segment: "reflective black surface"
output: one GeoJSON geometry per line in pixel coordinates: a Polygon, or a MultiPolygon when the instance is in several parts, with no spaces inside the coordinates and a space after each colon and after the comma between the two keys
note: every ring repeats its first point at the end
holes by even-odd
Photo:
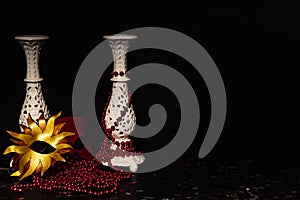
{"type": "Polygon", "coordinates": [[[40,198],[45,199],[145,199],[211,199],[232,200],[245,199],[249,200],[260,199],[300,199],[300,175],[299,171],[300,163],[295,161],[275,162],[245,160],[241,161],[221,161],[217,162],[211,158],[199,160],[182,160],[171,165],[159,171],[143,174],[133,174],[130,180],[123,180],[116,192],[108,195],[100,196],[93,196],[81,194],[63,193],[55,192],[29,191],[22,193],[14,193],[8,189],[10,183],[18,179],[10,178],[7,170],[1,170],[0,175],[1,184],[0,189],[1,199],[36,199],[40,198]]]}

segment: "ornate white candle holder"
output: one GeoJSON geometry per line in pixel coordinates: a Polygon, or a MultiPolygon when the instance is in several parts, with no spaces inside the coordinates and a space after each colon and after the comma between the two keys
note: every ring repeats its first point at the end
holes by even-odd
{"type": "MultiPolygon", "coordinates": [[[[113,77],[110,79],[113,81],[111,97],[105,111],[104,118],[104,124],[106,131],[112,138],[111,138],[113,142],[110,147],[111,151],[117,151],[121,149],[124,151],[126,144],[131,144],[131,140],[129,137],[133,131],[135,127],[136,123],[136,119],[134,111],[129,99],[128,87],[126,82],[130,80],[127,76],[126,57],[127,50],[129,46],[129,40],[137,38],[136,36],[132,35],[114,35],[110,36],[104,36],[108,41],[112,50],[114,61],[114,70],[112,73],[113,77]]],[[[112,166],[119,166],[128,167],[132,171],[137,171],[137,165],[142,163],[145,159],[143,155],[139,154],[133,155],[128,154],[124,156],[115,153],[113,159],[112,157],[110,161],[112,166]]]]}
{"type": "Polygon", "coordinates": [[[26,95],[21,112],[19,120],[19,124],[27,126],[27,119],[29,114],[31,115],[32,119],[37,121],[42,113],[46,119],[49,118],[49,112],[45,103],[42,92],[41,85],[41,81],[44,80],[40,77],[39,70],[39,56],[43,43],[50,37],[42,35],[22,35],[14,37],[20,43],[23,48],[25,52],[27,65],[27,72],[26,79],[23,80],[26,82],[26,95]]]}

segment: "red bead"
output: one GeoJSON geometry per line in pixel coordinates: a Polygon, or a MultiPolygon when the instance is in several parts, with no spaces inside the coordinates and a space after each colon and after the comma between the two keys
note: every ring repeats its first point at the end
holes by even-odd
{"type": "MultiPolygon", "coordinates": [[[[74,154],[71,156],[69,156],[66,163],[59,162],[51,168],[50,168],[48,173],[41,177],[37,174],[32,177],[32,183],[24,184],[21,183],[13,185],[13,186],[9,188],[13,191],[34,190],[33,189],[50,191],[55,190],[61,190],[69,192],[81,192],[88,193],[94,195],[100,195],[112,192],[116,190],[121,179],[130,178],[130,173],[126,173],[118,170],[112,171],[104,171],[97,168],[101,164],[98,160],[104,161],[108,162],[108,165],[111,166],[111,159],[115,156],[120,156],[131,155],[131,153],[123,151],[122,149],[118,148],[114,151],[109,148],[112,143],[108,138],[105,138],[100,151],[97,155],[97,160],[84,160],[74,154]]],[[[135,150],[132,146],[132,141],[124,143],[121,143],[124,149],[130,149],[135,150]]],[[[117,145],[120,145],[119,141],[114,143],[117,145]]],[[[112,141],[115,138],[110,137],[112,141]]]]}

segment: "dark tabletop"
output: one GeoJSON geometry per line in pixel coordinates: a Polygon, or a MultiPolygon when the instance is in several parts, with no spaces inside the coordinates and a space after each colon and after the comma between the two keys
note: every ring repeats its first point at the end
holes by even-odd
{"type": "MultiPolygon", "coordinates": [[[[260,161],[247,160],[235,161],[221,161],[217,162],[212,159],[195,160],[187,159],[171,165],[161,170],[154,172],[141,174],[137,173],[132,175],[131,179],[122,181],[117,191],[106,196],[92,196],[81,194],[64,193],[54,192],[29,191],[22,193],[15,193],[9,190],[9,185],[17,179],[9,178],[9,171],[2,169],[0,171],[0,199],[97,199],[166,199],[211,199],[232,200],[245,199],[249,200],[262,199],[300,199],[300,175],[299,171],[300,163],[295,161],[289,161],[277,163],[271,163],[260,161]]],[[[6,162],[2,155],[2,165],[6,162]]]]}

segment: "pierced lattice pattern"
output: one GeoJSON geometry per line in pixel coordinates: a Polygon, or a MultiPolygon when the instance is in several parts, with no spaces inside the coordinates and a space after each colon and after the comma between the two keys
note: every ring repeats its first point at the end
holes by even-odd
{"type": "Polygon", "coordinates": [[[49,118],[49,112],[46,105],[42,94],[41,85],[40,83],[27,83],[26,86],[26,95],[21,112],[19,123],[24,125],[27,126],[27,120],[29,112],[33,120],[37,121],[43,112],[45,119],[49,118]]]}
{"type": "Polygon", "coordinates": [[[134,111],[132,106],[129,101],[128,91],[128,87],[126,83],[127,82],[114,82],[113,85],[111,98],[106,111],[105,119],[106,127],[111,129],[112,131],[112,135],[117,138],[125,138],[129,136],[134,129],[134,128],[136,124],[136,119],[134,111]]]}

